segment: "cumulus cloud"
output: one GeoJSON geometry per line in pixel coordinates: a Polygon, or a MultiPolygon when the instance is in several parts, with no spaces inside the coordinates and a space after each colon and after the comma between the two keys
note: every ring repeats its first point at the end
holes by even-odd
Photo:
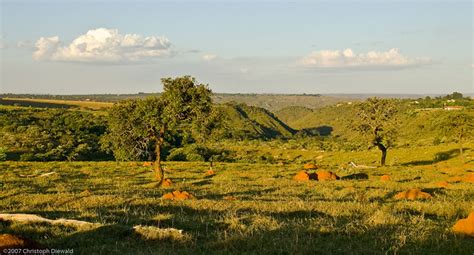
{"type": "Polygon", "coordinates": [[[384,52],[370,51],[366,53],[360,53],[358,54],[354,53],[352,49],[349,48],[344,50],[329,50],[315,51],[301,59],[301,64],[308,67],[323,68],[346,68],[369,67],[399,67],[414,66],[428,63],[430,59],[422,58],[410,58],[405,56],[400,53],[399,49],[393,48],[384,52]]]}
{"type": "Polygon", "coordinates": [[[202,56],[202,59],[205,61],[210,61],[215,60],[218,56],[215,54],[206,54],[202,56]]]}
{"type": "Polygon", "coordinates": [[[54,55],[55,55],[60,45],[59,37],[57,36],[53,36],[55,37],[41,37],[35,44],[36,51],[33,54],[33,58],[36,60],[45,60],[49,59],[54,55]]]}
{"type": "Polygon", "coordinates": [[[33,58],[37,60],[63,61],[76,62],[104,62],[108,63],[125,62],[133,62],[156,58],[164,57],[172,55],[171,44],[167,37],[145,36],[134,34],[120,34],[117,29],[98,28],[98,29],[89,30],[86,34],[81,35],[75,39],[68,45],[64,46],[57,36],[51,37],[41,37],[35,44],[36,50],[33,54],[33,58]]]}

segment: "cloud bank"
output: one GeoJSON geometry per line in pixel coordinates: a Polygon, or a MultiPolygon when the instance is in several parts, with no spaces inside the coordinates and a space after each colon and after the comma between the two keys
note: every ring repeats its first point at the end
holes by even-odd
{"type": "Polygon", "coordinates": [[[165,37],[145,36],[134,34],[120,34],[117,29],[98,28],[89,31],[73,40],[69,45],[64,46],[58,36],[50,37],[41,37],[35,44],[35,51],[32,56],[36,60],[75,62],[103,62],[107,63],[136,62],[157,58],[170,56],[173,54],[170,41],[165,37]]]}
{"type": "Polygon", "coordinates": [[[399,49],[393,48],[384,52],[371,51],[364,53],[355,54],[352,49],[349,48],[342,51],[338,50],[328,50],[316,51],[302,58],[299,62],[304,66],[318,68],[345,68],[390,67],[401,67],[416,66],[429,63],[431,60],[424,58],[410,58],[402,55],[399,51],[399,49]]]}

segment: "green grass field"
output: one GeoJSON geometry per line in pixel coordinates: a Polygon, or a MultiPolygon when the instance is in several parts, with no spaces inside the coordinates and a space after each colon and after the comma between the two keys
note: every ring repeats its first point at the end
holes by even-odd
{"type": "Polygon", "coordinates": [[[0,162],[0,213],[32,213],[51,219],[66,218],[105,224],[96,228],[78,228],[40,223],[29,224],[10,222],[0,222],[0,233],[12,233],[31,238],[51,248],[74,249],[75,254],[304,254],[473,254],[474,242],[472,238],[456,235],[450,230],[454,223],[474,210],[474,184],[466,182],[451,183],[447,188],[439,188],[436,183],[454,177],[462,177],[474,172],[473,151],[467,150],[464,161],[455,153],[456,145],[409,149],[398,149],[389,152],[389,166],[382,168],[352,168],[345,163],[351,161],[372,166],[379,156],[377,151],[363,152],[306,152],[308,158],[319,156],[318,164],[342,177],[363,173],[367,174],[368,179],[347,179],[325,182],[299,182],[292,180],[293,175],[302,169],[302,164],[272,164],[216,163],[214,176],[205,176],[208,164],[196,162],[165,162],[166,174],[174,183],[170,188],[153,188],[151,169],[140,165],[132,166],[127,162],[0,162]],[[129,230],[135,225],[171,227],[183,230],[186,238],[169,238],[165,240],[149,240],[129,230]],[[395,200],[392,195],[411,188],[420,188],[434,196],[429,200],[395,200]],[[197,199],[181,201],[162,200],[160,196],[173,190],[189,191],[197,199]],[[392,179],[387,182],[379,180],[382,174],[389,174],[392,179]],[[48,176],[24,177],[49,172],[56,172],[48,176]]]}

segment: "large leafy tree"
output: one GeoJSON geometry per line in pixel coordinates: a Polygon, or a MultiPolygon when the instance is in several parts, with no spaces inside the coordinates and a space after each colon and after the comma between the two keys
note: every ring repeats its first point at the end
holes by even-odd
{"type": "Polygon", "coordinates": [[[369,141],[370,147],[376,146],[381,152],[381,156],[380,165],[385,166],[387,154],[388,149],[392,146],[397,134],[397,124],[398,122],[397,115],[399,108],[396,100],[374,98],[370,98],[363,102],[355,105],[355,113],[358,118],[356,120],[353,127],[356,129],[369,141]]]}
{"type": "Polygon", "coordinates": [[[151,97],[141,100],[128,100],[115,104],[109,111],[109,131],[105,139],[111,146],[115,156],[119,160],[128,160],[146,157],[155,159],[154,168],[156,181],[160,184],[164,176],[161,159],[163,146],[177,135],[185,139],[203,140],[208,132],[209,123],[208,117],[212,110],[211,90],[206,85],[197,83],[195,79],[189,76],[162,79],[163,93],[158,97],[151,97]]]}

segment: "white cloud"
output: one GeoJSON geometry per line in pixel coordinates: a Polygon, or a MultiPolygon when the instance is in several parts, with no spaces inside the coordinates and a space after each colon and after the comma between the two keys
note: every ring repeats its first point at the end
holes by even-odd
{"type": "Polygon", "coordinates": [[[399,51],[399,49],[393,48],[384,52],[371,51],[364,53],[357,54],[353,52],[353,50],[348,48],[342,51],[336,50],[331,50],[315,51],[301,59],[301,64],[308,67],[325,68],[345,68],[368,67],[401,67],[412,66],[429,63],[431,60],[424,58],[417,58],[413,59],[402,55],[399,51]]]}
{"type": "Polygon", "coordinates": [[[41,37],[35,44],[36,50],[33,54],[33,58],[37,60],[65,61],[74,62],[104,62],[108,63],[125,62],[132,62],[169,56],[172,54],[170,41],[165,37],[150,36],[146,37],[135,34],[120,34],[117,29],[98,28],[98,29],[89,30],[86,34],[81,35],[75,39],[67,46],[63,46],[58,37],[41,37]]]}
{"type": "Polygon", "coordinates": [[[53,37],[41,37],[35,44],[36,51],[33,54],[33,58],[36,60],[46,60],[56,53],[58,49],[60,44],[59,37],[55,36],[53,37]]]}
{"type": "Polygon", "coordinates": [[[202,56],[202,59],[205,61],[210,61],[215,60],[218,56],[215,54],[206,54],[202,56]]]}

